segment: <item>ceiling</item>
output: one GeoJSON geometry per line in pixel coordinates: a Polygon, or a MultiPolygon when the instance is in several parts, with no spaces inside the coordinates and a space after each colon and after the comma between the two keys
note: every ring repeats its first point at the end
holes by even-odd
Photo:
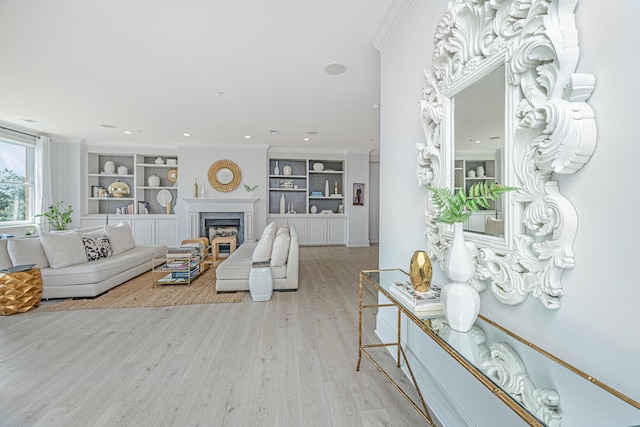
{"type": "Polygon", "coordinates": [[[379,149],[379,54],[372,43],[392,0],[211,0],[121,0],[99,1],[75,0],[0,0],[0,121],[35,133],[84,140],[95,144],[110,143],[159,146],[181,143],[263,144],[286,147],[379,149]],[[343,63],[348,70],[336,76],[324,71],[326,64],[343,63]]]}

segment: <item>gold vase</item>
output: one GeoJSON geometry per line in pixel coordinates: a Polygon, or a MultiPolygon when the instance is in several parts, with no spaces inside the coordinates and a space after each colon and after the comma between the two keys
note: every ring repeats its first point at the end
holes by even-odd
{"type": "Polygon", "coordinates": [[[423,251],[415,251],[411,259],[410,268],[410,280],[415,290],[419,292],[426,292],[430,287],[432,276],[432,267],[429,256],[423,251]]]}

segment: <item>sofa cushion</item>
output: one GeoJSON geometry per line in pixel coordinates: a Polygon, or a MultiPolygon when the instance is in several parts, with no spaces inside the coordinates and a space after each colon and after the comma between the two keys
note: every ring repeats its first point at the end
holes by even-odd
{"type": "Polygon", "coordinates": [[[271,256],[271,267],[279,267],[284,266],[287,262],[289,251],[290,243],[291,239],[288,227],[287,228],[283,228],[279,228],[274,239],[271,256]]]}
{"type": "Polygon", "coordinates": [[[134,248],[136,244],[132,234],[130,226],[127,222],[121,222],[115,226],[105,225],[104,229],[112,247],[113,256],[119,254],[134,248]]]}
{"type": "Polygon", "coordinates": [[[82,239],[88,261],[94,261],[98,260],[102,258],[106,258],[112,255],[112,250],[110,242],[106,234],[101,236],[91,237],[82,237],[82,239]]]}
{"type": "Polygon", "coordinates": [[[8,252],[8,241],[11,239],[0,239],[0,269],[3,269],[8,268],[13,266],[11,259],[8,252]]]}
{"type": "Polygon", "coordinates": [[[28,264],[35,264],[36,267],[43,268],[49,267],[49,262],[46,256],[39,238],[15,238],[7,240],[7,249],[11,262],[14,266],[28,264]]]}
{"type": "Polygon", "coordinates": [[[148,246],[140,245],[124,253],[105,258],[95,262],[87,262],[62,269],[43,269],[42,273],[44,286],[70,286],[97,283],[108,280],[111,278],[120,274],[124,271],[133,270],[141,265],[148,265],[149,269],[151,268],[151,259],[163,257],[167,252],[167,246],[148,246]]]}
{"type": "Polygon", "coordinates": [[[260,262],[269,261],[271,258],[272,247],[277,229],[276,223],[270,223],[265,229],[253,253],[253,258],[252,256],[254,262],[260,262]]]}
{"type": "Polygon", "coordinates": [[[252,267],[252,255],[257,247],[257,243],[245,242],[233,253],[218,266],[216,270],[216,279],[223,280],[245,279],[248,280],[249,274],[252,267]]]}
{"type": "Polygon", "coordinates": [[[42,247],[50,265],[53,269],[65,267],[73,265],[87,263],[86,253],[80,235],[74,231],[69,232],[51,233],[45,232],[41,232],[40,236],[40,240],[42,247]]]}

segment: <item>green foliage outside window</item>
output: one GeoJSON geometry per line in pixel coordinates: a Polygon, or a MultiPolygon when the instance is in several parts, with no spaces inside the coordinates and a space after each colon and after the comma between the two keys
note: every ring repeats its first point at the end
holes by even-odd
{"type": "Polygon", "coordinates": [[[0,222],[24,221],[28,219],[27,215],[26,196],[27,192],[26,190],[27,186],[25,177],[19,176],[12,170],[6,168],[0,172],[0,222]]]}

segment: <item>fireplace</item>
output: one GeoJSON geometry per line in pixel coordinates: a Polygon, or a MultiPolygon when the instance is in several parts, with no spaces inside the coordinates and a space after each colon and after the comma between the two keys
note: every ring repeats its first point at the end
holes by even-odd
{"type": "Polygon", "coordinates": [[[190,238],[203,237],[210,237],[210,232],[214,229],[213,233],[229,233],[235,231],[237,246],[246,241],[254,241],[254,205],[258,199],[210,199],[206,198],[198,199],[187,198],[183,200],[186,201],[189,220],[189,232],[190,238]]]}
{"type": "MultiPolygon", "coordinates": [[[[200,212],[200,231],[199,237],[207,237],[211,243],[215,237],[235,237],[237,248],[244,240],[244,212],[200,212]]],[[[229,244],[220,244],[220,253],[229,253],[229,244]]]]}

